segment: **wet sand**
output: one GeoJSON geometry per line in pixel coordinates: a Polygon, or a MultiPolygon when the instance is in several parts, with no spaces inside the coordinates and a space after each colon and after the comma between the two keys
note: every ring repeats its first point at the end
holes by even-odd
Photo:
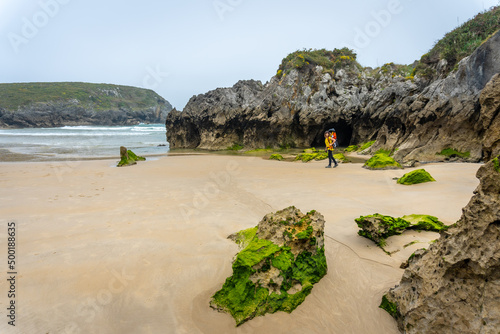
{"type": "MultiPolygon", "coordinates": [[[[403,272],[398,266],[416,250],[440,235],[429,232],[413,232],[390,238],[388,249],[397,252],[389,256],[367,239],[358,236],[354,218],[375,212],[399,217],[406,214],[421,213],[435,215],[449,225],[457,221],[479,182],[475,177],[479,164],[431,164],[423,166],[438,182],[409,186],[397,185],[393,179],[411,170],[369,171],[356,164],[344,164],[335,169],[324,169],[324,162],[297,163],[270,161],[254,157],[207,155],[171,156],[125,168],[114,168],[115,160],[59,162],[0,163],[0,258],[4,259],[1,271],[6,274],[7,223],[13,221],[17,226],[17,315],[15,328],[0,320],[0,333],[319,333],[398,333],[395,321],[384,311],[378,308],[382,295],[399,281],[403,272]],[[226,237],[236,231],[255,226],[266,213],[282,209],[293,204],[304,212],[315,209],[325,216],[326,252],[329,273],[313,288],[311,295],[291,314],[281,312],[256,318],[237,328],[231,316],[211,310],[208,305],[210,297],[231,273],[231,261],[238,247],[226,237]],[[418,242],[405,248],[412,241],[418,242]]],[[[0,280],[0,308],[4,311],[8,304],[6,279],[0,280]]]]}

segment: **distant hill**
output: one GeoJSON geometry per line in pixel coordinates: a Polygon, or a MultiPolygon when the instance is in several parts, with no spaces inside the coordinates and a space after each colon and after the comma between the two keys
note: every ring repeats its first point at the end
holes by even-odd
{"type": "Polygon", "coordinates": [[[0,127],[39,127],[73,125],[118,125],[144,123],[164,123],[167,114],[172,108],[171,104],[152,90],[120,85],[73,82],[56,82],[52,83],[20,83],[0,84],[0,127]]]}

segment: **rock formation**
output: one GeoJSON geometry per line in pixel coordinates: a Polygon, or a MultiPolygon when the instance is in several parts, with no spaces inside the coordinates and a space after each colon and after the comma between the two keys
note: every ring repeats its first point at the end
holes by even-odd
{"type": "Polygon", "coordinates": [[[500,154],[500,119],[498,94],[499,90],[498,77],[494,75],[500,72],[500,32],[498,32],[460,62],[455,71],[432,80],[416,77],[402,77],[395,74],[389,65],[375,71],[369,68],[361,68],[350,62],[342,68],[334,72],[312,63],[291,69],[288,73],[279,73],[264,85],[256,81],[241,81],[230,88],[220,88],[192,98],[182,112],[175,110],[168,114],[166,123],[167,137],[171,148],[224,149],[237,143],[249,148],[271,147],[323,147],[323,131],[331,127],[337,130],[339,145],[344,146],[376,140],[369,151],[374,152],[380,149],[395,150],[395,159],[399,161],[443,161],[448,158],[437,153],[449,148],[468,153],[463,159],[470,161],[476,161],[500,154]]]}
{"type": "Polygon", "coordinates": [[[480,183],[468,205],[463,210],[463,215],[455,225],[446,231],[436,243],[430,245],[427,251],[419,253],[409,259],[409,266],[405,271],[399,285],[389,291],[385,298],[384,308],[390,311],[397,320],[400,330],[405,333],[456,333],[467,334],[498,333],[500,326],[500,169],[496,167],[494,161],[490,161],[479,169],[477,173],[480,183]]]}
{"type": "Polygon", "coordinates": [[[430,231],[438,232],[446,230],[448,227],[443,224],[437,217],[426,215],[417,214],[407,215],[397,218],[376,213],[372,215],[362,216],[354,220],[360,229],[357,234],[373,241],[383,249],[385,245],[385,241],[388,237],[401,234],[408,229],[430,231]]]}
{"type": "Polygon", "coordinates": [[[374,170],[400,169],[403,167],[398,163],[398,162],[388,155],[384,153],[379,153],[375,154],[368,160],[364,163],[363,168],[374,170]]]}
{"type": "Polygon", "coordinates": [[[53,127],[83,125],[133,125],[141,123],[164,123],[167,114],[172,108],[169,102],[150,90],[132,87],[103,84],[77,83],[17,83],[15,84],[0,84],[0,127],[7,128],[46,127],[53,127]]]}
{"type": "Polygon", "coordinates": [[[257,227],[242,231],[229,237],[238,243],[242,249],[236,256],[232,266],[234,274],[226,280],[221,290],[217,291],[212,298],[210,305],[214,309],[231,314],[238,325],[257,316],[278,311],[292,312],[296,307],[302,303],[313,287],[327,272],[327,266],[324,250],[324,217],[314,210],[305,215],[293,206],[265,216],[257,227]]]}
{"type": "Polygon", "coordinates": [[[424,183],[429,182],[435,182],[436,180],[424,169],[419,169],[415,170],[405,174],[400,178],[397,181],[398,184],[409,185],[424,183]]]}
{"type": "Polygon", "coordinates": [[[138,156],[133,152],[131,150],[127,150],[127,148],[121,145],[120,150],[120,158],[121,158],[117,165],[117,167],[122,167],[129,166],[137,164],[137,161],[144,161],[147,159],[141,156],[138,156]]]}

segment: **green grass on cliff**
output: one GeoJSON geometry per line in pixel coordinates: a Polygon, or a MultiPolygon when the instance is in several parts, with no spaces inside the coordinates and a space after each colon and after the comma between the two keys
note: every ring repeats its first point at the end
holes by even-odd
{"type": "Polygon", "coordinates": [[[277,76],[280,77],[284,74],[288,74],[294,68],[300,69],[307,66],[314,66],[319,65],[323,67],[323,72],[327,72],[332,74],[336,71],[342,68],[348,68],[351,66],[361,69],[362,68],[356,60],[357,56],[353,50],[346,48],[336,49],[330,51],[325,49],[315,50],[312,49],[293,52],[283,59],[281,64],[278,69],[277,76]]]}
{"type": "Polygon", "coordinates": [[[145,108],[156,105],[163,99],[152,90],[133,87],[108,84],[99,84],[75,82],[56,82],[52,83],[18,83],[0,84],[0,107],[14,111],[21,107],[41,102],[68,102],[74,100],[78,100],[80,104],[87,105],[92,105],[95,111],[115,109],[133,110],[145,108]]]}
{"type": "Polygon", "coordinates": [[[435,45],[427,54],[423,55],[419,63],[414,70],[413,74],[425,77],[432,77],[434,71],[430,65],[435,64],[444,58],[448,63],[447,68],[450,70],[454,69],[460,60],[468,56],[494,33],[500,29],[500,6],[496,6],[487,11],[478,14],[472,19],[466,22],[447,34],[440,40],[435,45]]]}

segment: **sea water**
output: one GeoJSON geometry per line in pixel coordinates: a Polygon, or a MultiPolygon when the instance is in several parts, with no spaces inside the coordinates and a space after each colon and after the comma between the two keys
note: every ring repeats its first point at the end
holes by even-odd
{"type": "Polygon", "coordinates": [[[54,128],[0,129],[0,161],[10,161],[15,154],[17,160],[36,160],[40,161],[49,160],[63,160],[86,159],[112,157],[119,157],[120,146],[124,146],[140,155],[148,156],[165,154],[170,149],[166,140],[165,124],[141,124],[133,126],[69,126],[54,128]]]}

